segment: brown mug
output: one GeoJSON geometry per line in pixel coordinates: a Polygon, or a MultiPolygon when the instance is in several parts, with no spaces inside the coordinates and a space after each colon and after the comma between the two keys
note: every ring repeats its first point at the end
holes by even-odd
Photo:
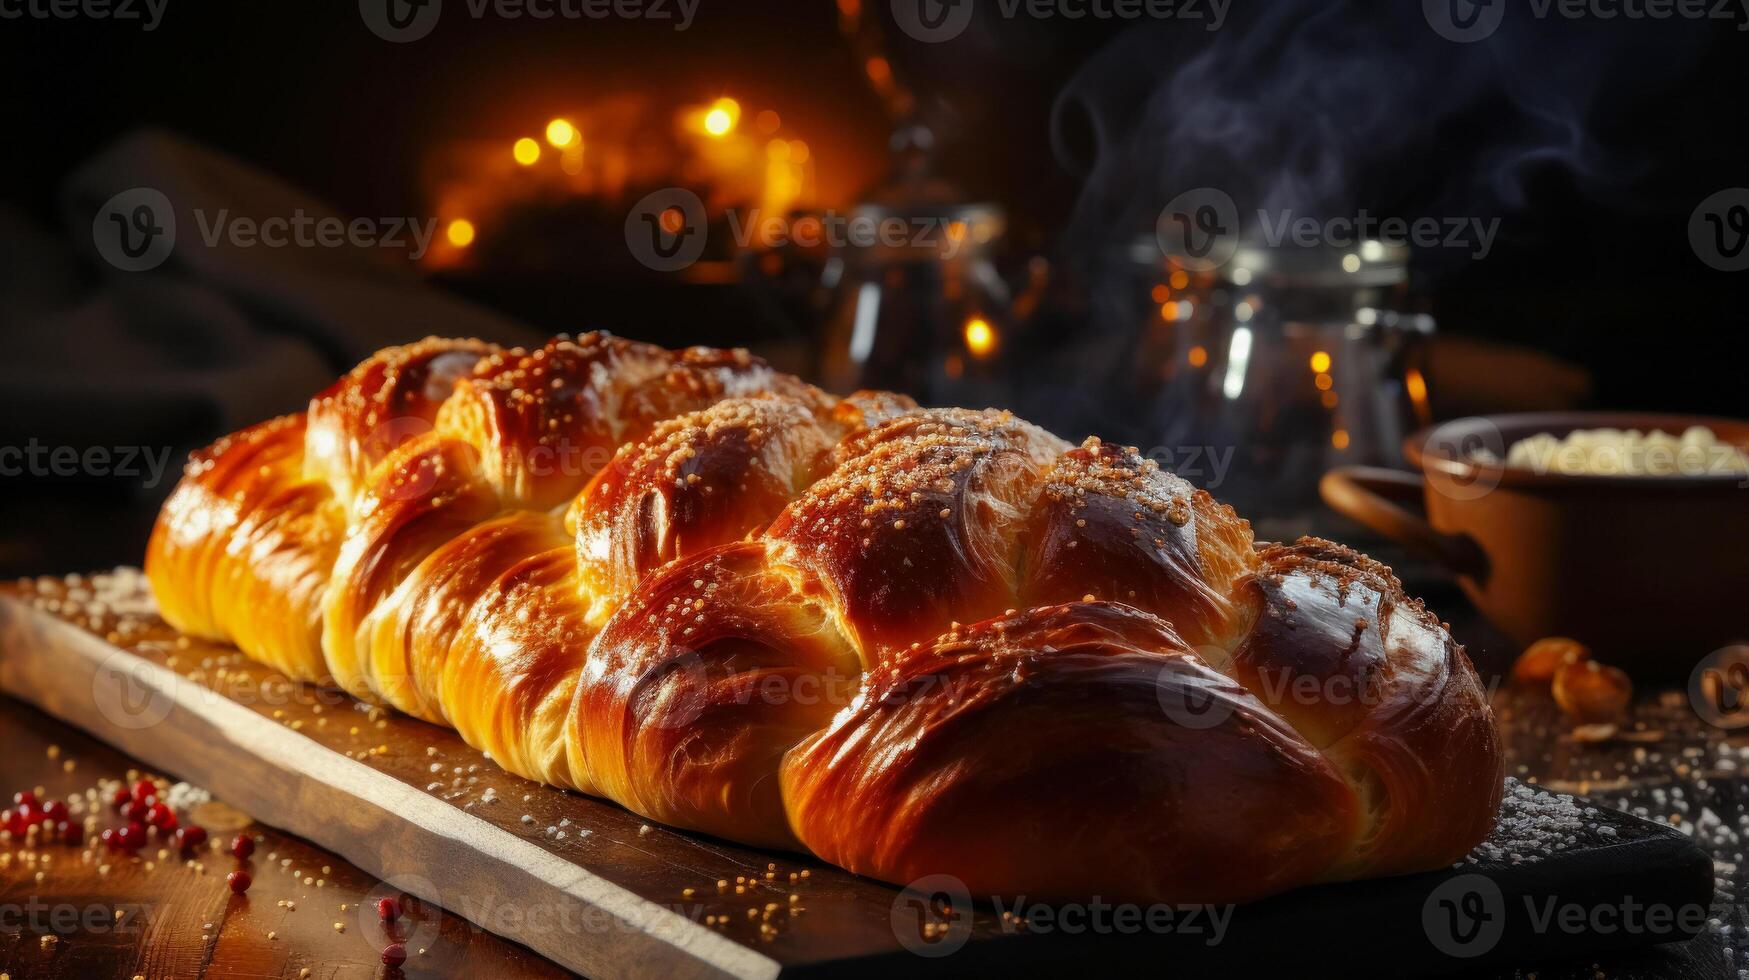
{"type": "Polygon", "coordinates": [[[1326,504],[1373,530],[1429,555],[1453,571],[1467,595],[1489,619],[1522,647],[1544,636],[1569,636],[1584,642],[1601,658],[1644,676],[1685,677],[1698,659],[1749,634],[1749,480],[1741,475],[1576,475],[1505,465],[1508,446],[1541,432],[1563,437],[1574,430],[1603,428],[1657,430],[1679,435],[1693,424],[1708,427],[1720,441],[1749,447],[1749,421],[1658,414],[1557,412],[1462,418],[1423,430],[1406,439],[1403,452],[1416,473],[1369,467],[1338,467],[1325,475],[1319,488],[1326,504]]]}

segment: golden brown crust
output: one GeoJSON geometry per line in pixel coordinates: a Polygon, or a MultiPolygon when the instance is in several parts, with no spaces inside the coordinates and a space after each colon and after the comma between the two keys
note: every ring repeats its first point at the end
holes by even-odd
{"type": "Polygon", "coordinates": [[[1044,900],[1100,896],[1110,901],[1245,901],[1318,877],[1344,851],[1352,834],[1353,796],[1333,765],[1248,692],[1195,657],[1165,622],[1124,605],[1076,602],[976,624],[890,659],[872,669],[854,705],[790,752],[783,774],[793,828],[813,852],[853,871],[900,882],[947,872],[979,894],[1024,894],[1044,900]],[[1168,709],[1187,690],[1210,703],[1202,717],[1168,709]]]}
{"type": "Polygon", "coordinates": [[[529,351],[437,339],[378,353],[297,415],[245,430],[198,455],[159,520],[146,563],[166,618],[187,631],[233,639],[251,656],[454,728],[514,773],[611,798],[650,818],[754,844],[807,848],[852,870],[901,884],[927,874],[957,875],[973,891],[1138,901],[1240,901],[1317,881],[1436,868],[1457,858],[1488,831],[1501,791],[1501,750],[1482,688],[1461,649],[1383,566],[1319,539],[1253,549],[1250,527],[1228,508],[1127,448],[1089,440],[1076,448],[1004,412],[918,408],[906,397],[870,391],[835,400],[739,351],[661,349],[592,333],[529,351]]]}
{"type": "Polygon", "coordinates": [[[1343,864],[1344,876],[1400,873],[1448,864],[1462,857],[1490,827],[1503,789],[1503,754],[1486,696],[1465,653],[1433,615],[1407,595],[1388,567],[1332,542],[1307,537],[1292,545],[1274,545],[1262,550],[1260,571],[1243,585],[1244,600],[1256,609],[1253,629],[1235,651],[1230,673],[1285,717],[1347,773],[1364,805],[1363,830],[1343,864]],[[1474,801],[1472,806],[1443,805],[1442,800],[1474,801]]]}
{"type": "Polygon", "coordinates": [[[164,505],[148,546],[145,567],[166,622],[192,635],[231,640],[244,652],[297,680],[324,681],[329,675],[322,652],[321,603],[344,527],[341,511],[327,485],[303,478],[306,417],[301,413],[265,422],[227,437],[193,455],[178,486],[164,505]]]}
{"type": "Polygon", "coordinates": [[[1046,475],[1043,495],[1032,517],[1030,556],[1020,604],[1021,608],[1073,601],[1089,596],[1126,603],[1165,618],[1191,644],[1223,643],[1236,626],[1231,593],[1239,578],[1256,566],[1249,526],[1206,494],[1128,448],[1091,439],[1058,457],[1046,475]]]}
{"type": "Polygon", "coordinates": [[[843,429],[836,423],[821,419],[814,406],[783,396],[726,399],[709,408],[659,424],[646,440],[624,447],[579,496],[571,511],[577,542],[577,558],[584,584],[605,619],[647,574],[670,560],[743,538],[764,526],[824,472],[830,453],[843,429]]]}
{"type": "Polygon", "coordinates": [[[305,469],[311,479],[327,483],[340,501],[349,505],[363,489],[372,470],[401,443],[431,430],[441,405],[451,396],[458,381],[469,374],[481,358],[499,350],[495,346],[471,340],[451,340],[429,337],[419,342],[379,351],[310,401],[305,469]]]}
{"type": "Polygon", "coordinates": [[[776,520],[768,535],[782,546],[783,560],[819,581],[840,612],[840,626],[868,656],[933,637],[946,621],[983,619],[1014,605],[1022,516],[1032,509],[1042,467],[1066,446],[1057,438],[1004,412],[953,410],[920,411],[899,416],[846,439],[837,451],[837,466],[776,520]]]}
{"type": "Polygon", "coordinates": [[[809,733],[823,727],[854,689],[862,667],[854,651],[829,624],[825,610],[771,568],[763,543],[732,544],[669,565],[645,581],[625,607],[598,636],[588,655],[567,734],[573,759],[604,794],[658,820],[760,845],[793,847],[777,775],[784,753],[809,733]]]}

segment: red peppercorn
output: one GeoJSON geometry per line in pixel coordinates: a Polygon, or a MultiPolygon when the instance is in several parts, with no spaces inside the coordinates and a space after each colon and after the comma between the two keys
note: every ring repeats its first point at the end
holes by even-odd
{"type": "Polygon", "coordinates": [[[190,850],[200,847],[207,839],[207,832],[197,825],[190,824],[175,830],[174,839],[180,850],[190,850]]]}
{"type": "Polygon", "coordinates": [[[155,796],[157,791],[156,784],[150,780],[142,779],[135,783],[132,789],[132,797],[138,801],[144,801],[149,797],[155,796]]]}
{"type": "Polygon", "coordinates": [[[127,787],[125,786],[118,786],[113,793],[111,799],[112,806],[119,809],[132,800],[132,797],[127,787]]]}
{"type": "Polygon", "coordinates": [[[401,911],[400,903],[394,897],[384,897],[376,904],[380,920],[387,922],[392,922],[399,918],[401,911]]]}
{"type": "Polygon", "coordinates": [[[41,809],[44,819],[58,823],[66,820],[68,815],[67,806],[63,801],[57,799],[46,802],[41,809]]]}
{"type": "Polygon", "coordinates": [[[150,812],[149,808],[142,802],[136,799],[131,799],[120,808],[122,818],[130,822],[145,822],[150,812]]]}
{"type": "Polygon", "coordinates": [[[15,811],[17,821],[20,829],[14,833],[26,831],[30,827],[42,822],[44,816],[33,801],[21,803],[15,811]]]}
{"type": "Polygon", "coordinates": [[[399,942],[390,944],[383,949],[381,956],[382,961],[385,965],[396,967],[405,963],[407,956],[405,945],[399,942]]]}
{"type": "Polygon", "coordinates": [[[137,851],[144,847],[146,843],[147,837],[144,827],[137,823],[131,823],[117,831],[115,838],[116,843],[122,850],[137,851]]]}
{"type": "Polygon", "coordinates": [[[234,838],[231,847],[232,854],[239,859],[246,859],[255,851],[255,843],[252,838],[245,835],[239,835],[234,838]]]}
{"type": "Polygon", "coordinates": [[[27,790],[23,790],[14,794],[13,798],[13,802],[16,807],[22,808],[28,806],[34,806],[37,802],[37,798],[33,791],[27,790]]]}
{"type": "Polygon", "coordinates": [[[238,870],[229,873],[226,880],[231,890],[238,895],[244,895],[252,884],[252,878],[246,871],[238,870]]]}
{"type": "Polygon", "coordinates": [[[179,823],[171,808],[162,803],[153,803],[147,811],[147,822],[151,825],[166,831],[175,829],[179,823]]]}
{"type": "Polygon", "coordinates": [[[65,844],[76,845],[82,843],[84,836],[84,828],[79,822],[63,821],[58,826],[59,837],[65,844]]]}

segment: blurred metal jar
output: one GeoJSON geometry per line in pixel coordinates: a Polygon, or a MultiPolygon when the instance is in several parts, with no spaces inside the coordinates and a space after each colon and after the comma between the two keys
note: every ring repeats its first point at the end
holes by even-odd
{"type": "Polygon", "coordinates": [[[1241,244],[1222,264],[1212,268],[1168,254],[1149,293],[1155,323],[1140,333],[1141,368],[1156,380],[1154,412],[1163,460],[1256,520],[1297,522],[1315,511],[1319,478],[1328,468],[1345,463],[1396,463],[1403,436],[1430,420],[1424,364],[1434,325],[1431,317],[1405,309],[1409,251],[1406,245],[1367,240],[1348,247],[1241,244]]]}

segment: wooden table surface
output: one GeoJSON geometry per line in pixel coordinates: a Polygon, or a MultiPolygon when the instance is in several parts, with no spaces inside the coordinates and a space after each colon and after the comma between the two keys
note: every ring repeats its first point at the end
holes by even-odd
{"type": "MultiPolygon", "coordinates": [[[[377,881],[331,854],[257,823],[219,804],[195,812],[219,843],[184,861],[154,840],[136,861],[117,857],[100,846],[0,844],[0,980],[130,978],[459,976],[520,978],[568,975],[548,961],[436,908],[411,902],[397,938],[407,939],[409,959],[399,970],[381,964],[381,949],[392,939],[374,914],[374,900],[388,893],[377,881]],[[229,854],[229,840],[238,830],[259,837],[256,853],[244,863],[255,879],[245,898],[231,895],[224,876],[240,863],[229,854]]],[[[1749,927],[1749,916],[1737,898],[1745,886],[1740,835],[1749,835],[1749,788],[1739,776],[1739,759],[1749,767],[1749,737],[1708,725],[1692,710],[1682,689],[1639,690],[1632,720],[1616,738],[1596,743],[1576,741],[1545,693],[1499,688],[1494,696],[1508,750],[1508,773],[1551,789],[1580,794],[1685,828],[1714,856],[1720,888],[1711,931],[1688,943],[1580,962],[1541,964],[1483,976],[1546,980],[1597,980],[1604,977],[1741,978],[1749,965],[1733,946],[1749,927]]],[[[21,788],[62,799],[137,778],[136,762],[17,701],[0,696],[0,806],[21,788]]],[[[1475,648],[1484,670],[1505,665],[1499,642],[1460,621],[1453,628],[1475,648]]],[[[118,822],[108,806],[97,807],[97,828],[118,822]]]]}
{"type": "MultiPolygon", "coordinates": [[[[207,818],[214,842],[187,860],[156,839],[133,860],[107,851],[100,845],[50,845],[28,848],[13,840],[0,853],[0,972],[12,980],[132,978],[309,978],[438,977],[545,978],[571,975],[524,948],[506,942],[434,907],[409,901],[396,938],[406,939],[408,960],[398,971],[382,965],[381,951],[392,940],[374,910],[375,901],[389,893],[367,874],[308,844],[256,823],[220,804],[196,809],[196,822],[207,818]],[[259,838],[254,855],[243,862],[228,850],[236,832],[259,838]],[[232,894],[225,877],[238,866],[248,869],[254,881],[244,897],[232,894]]],[[[66,797],[140,775],[129,758],[14,699],[0,697],[0,789],[8,806],[13,792],[32,788],[44,799],[66,797]]],[[[120,823],[110,807],[96,810],[99,828],[120,823]]]]}

